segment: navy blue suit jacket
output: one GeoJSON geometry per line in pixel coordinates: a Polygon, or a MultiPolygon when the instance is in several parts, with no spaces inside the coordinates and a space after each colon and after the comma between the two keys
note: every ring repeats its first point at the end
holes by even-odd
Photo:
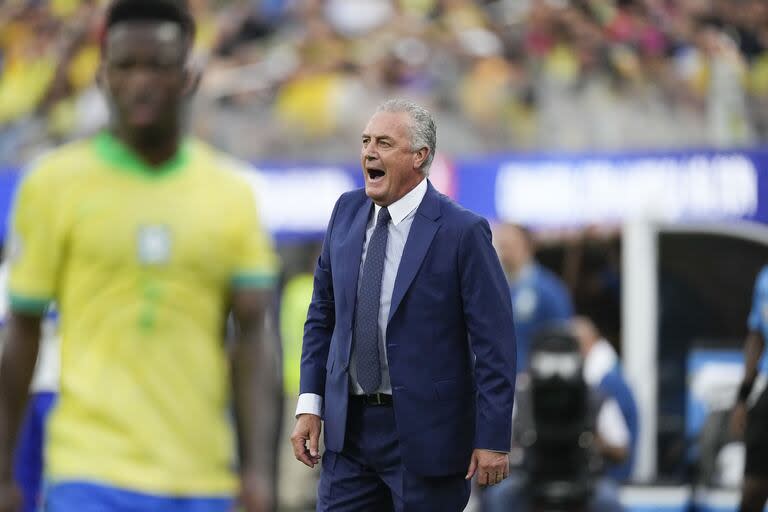
{"type": "MultiPolygon", "coordinates": [[[[425,197],[416,212],[396,276],[386,335],[387,351],[396,422],[403,464],[412,473],[429,477],[466,472],[473,448],[509,451],[516,365],[516,352],[511,302],[508,285],[491,242],[491,233],[487,221],[440,194],[429,184],[425,197]]],[[[314,393],[324,397],[325,446],[332,451],[343,452],[349,392],[349,369],[358,278],[366,227],[374,205],[362,189],[343,194],[334,208],[315,273],[313,295],[305,327],[301,366],[301,393],[314,393]]]]}

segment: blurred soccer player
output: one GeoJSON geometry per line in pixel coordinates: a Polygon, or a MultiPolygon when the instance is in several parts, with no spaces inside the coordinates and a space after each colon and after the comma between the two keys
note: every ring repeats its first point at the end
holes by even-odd
{"type": "Polygon", "coordinates": [[[744,434],[746,449],[746,457],[741,501],[739,512],[762,512],[768,500],[768,436],[768,388],[764,389],[749,411],[747,405],[760,367],[768,367],[768,355],[765,350],[765,343],[768,338],[768,265],[758,275],[755,285],[751,311],[748,318],[749,333],[745,343],[745,374],[738,395],[732,418],[732,427],[736,434],[744,434]]]}
{"type": "Polygon", "coordinates": [[[625,482],[630,478],[634,465],[639,424],[636,402],[633,393],[624,378],[618,355],[611,345],[601,334],[590,318],[579,316],[572,320],[571,329],[578,342],[584,360],[583,375],[587,385],[601,393],[604,398],[613,400],[618,407],[621,418],[608,420],[602,427],[611,432],[606,436],[615,439],[625,437],[618,431],[626,431],[626,440],[612,445],[623,445],[627,448],[617,454],[612,448],[611,443],[601,443],[602,454],[607,463],[606,472],[608,477],[618,482],[625,482]],[[618,429],[614,428],[619,421],[624,425],[618,429]]]}
{"type": "Polygon", "coordinates": [[[573,307],[569,291],[559,277],[536,261],[534,242],[531,234],[527,228],[516,224],[504,223],[494,227],[494,242],[509,284],[515,318],[515,334],[517,345],[517,361],[522,372],[528,369],[529,348],[533,338],[539,331],[552,325],[569,320],[573,314],[573,307]]]}
{"type": "MultiPolygon", "coordinates": [[[[14,477],[22,495],[22,506],[19,512],[37,512],[43,484],[43,450],[45,434],[45,426],[56,397],[58,387],[59,351],[57,317],[55,310],[49,309],[41,325],[41,336],[38,356],[31,384],[26,414],[19,431],[14,461],[14,477]]],[[[7,262],[0,265],[0,325],[5,327],[8,311],[7,291],[8,269],[7,262]]],[[[2,339],[0,339],[0,352],[2,352],[2,339]]]]}
{"type": "Polygon", "coordinates": [[[181,0],[118,0],[107,12],[100,81],[111,108],[111,128],[95,137],[68,145],[44,157],[24,179],[17,194],[9,243],[11,312],[0,371],[0,512],[16,511],[19,495],[11,480],[11,462],[38,347],[41,318],[48,304],[55,300],[60,311],[61,353],[60,395],[47,427],[45,511],[76,511],[229,512],[239,488],[247,512],[264,511],[269,505],[267,478],[275,400],[262,341],[264,314],[275,274],[275,259],[269,241],[259,226],[252,190],[204,144],[183,138],[185,107],[197,81],[186,66],[195,26],[181,0]],[[231,371],[222,338],[229,309],[237,324],[231,371]],[[231,377],[240,454],[238,462],[229,414],[231,377]]]}

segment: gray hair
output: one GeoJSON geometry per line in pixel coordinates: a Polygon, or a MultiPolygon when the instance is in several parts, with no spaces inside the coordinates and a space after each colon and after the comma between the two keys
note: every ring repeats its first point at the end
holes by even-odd
{"type": "Polygon", "coordinates": [[[430,111],[415,102],[403,99],[389,99],[383,103],[377,108],[376,112],[381,112],[398,113],[403,112],[408,113],[411,119],[410,129],[411,149],[417,151],[423,148],[428,148],[429,152],[420,169],[422,173],[425,177],[429,175],[429,170],[435,155],[436,145],[437,145],[436,124],[430,111]]]}

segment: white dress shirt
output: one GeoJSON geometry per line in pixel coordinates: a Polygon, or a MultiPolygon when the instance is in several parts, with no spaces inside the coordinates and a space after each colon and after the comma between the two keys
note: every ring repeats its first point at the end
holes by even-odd
{"type": "MultiPolygon", "coordinates": [[[[421,203],[427,191],[427,180],[423,179],[417,186],[400,199],[387,207],[392,221],[388,224],[388,236],[386,248],[384,268],[382,276],[380,304],[378,321],[379,333],[379,358],[382,376],[380,385],[376,392],[392,394],[386,351],[386,331],[395,281],[405,245],[418,207],[421,203]]],[[[299,398],[295,415],[310,413],[320,416],[323,405],[323,397],[312,393],[302,393],[299,398]]],[[[358,288],[361,283],[368,244],[374,230],[381,207],[376,204],[374,214],[368,221],[358,277],[358,288]]],[[[352,394],[364,394],[356,378],[356,367],[355,348],[353,344],[349,370],[350,378],[350,390],[352,394]]]]}

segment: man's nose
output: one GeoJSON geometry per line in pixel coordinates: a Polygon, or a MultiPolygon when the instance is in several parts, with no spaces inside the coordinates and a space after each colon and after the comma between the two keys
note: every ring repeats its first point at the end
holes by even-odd
{"type": "Polygon", "coordinates": [[[369,144],[368,146],[363,149],[363,154],[366,161],[370,161],[374,160],[378,158],[378,155],[373,144],[369,144]]]}

